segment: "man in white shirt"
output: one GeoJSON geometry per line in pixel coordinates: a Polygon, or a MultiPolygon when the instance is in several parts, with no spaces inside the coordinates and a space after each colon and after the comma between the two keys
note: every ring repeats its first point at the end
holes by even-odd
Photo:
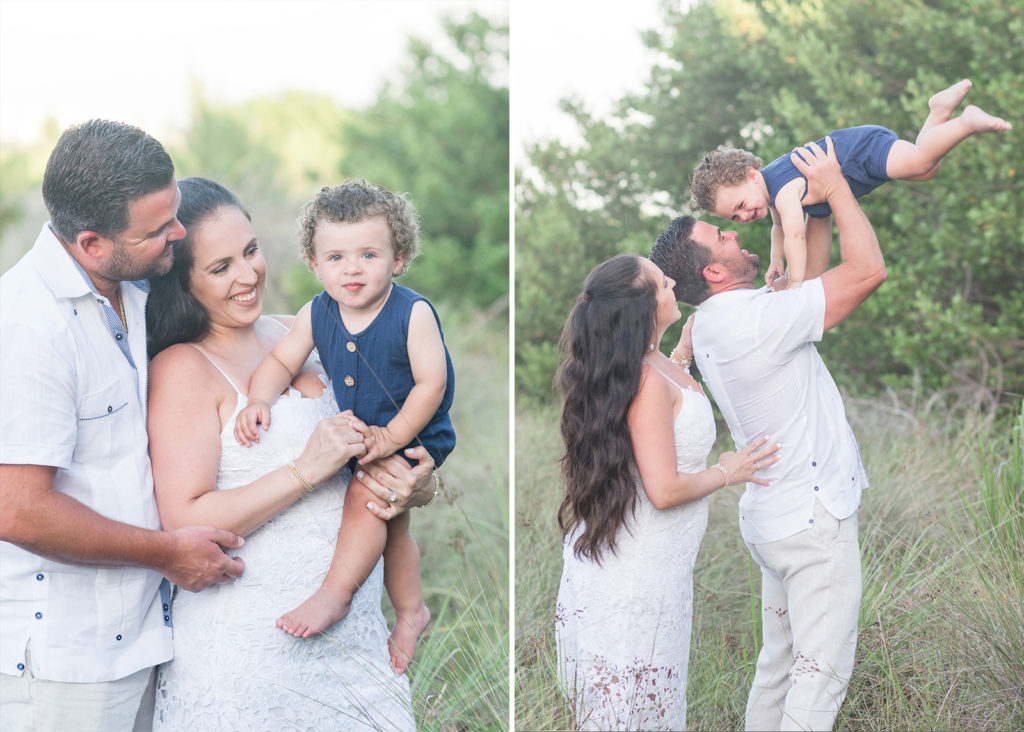
{"type": "Polygon", "coordinates": [[[748,483],[739,505],[741,534],[762,572],[763,644],[746,710],[746,730],[831,729],[846,692],[854,663],[861,589],[860,556],[857,534],[857,510],[862,489],[868,484],[837,387],[813,344],[856,309],[886,278],[885,264],[874,231],[845,183],[829,139],[827,154],[814,145],[791,158],[808,180],[806,203],[829,202],[839,230],[842,263],[795,289],[785,290],[785,281],[757,290],[758,256],[741,249],[737,235],[688,217],[677,218],[657,240],[650,257],[676,282],[676,298],[698,307],[692,328],[693,358],[739,446],[765,434],[781,444],[778,461],[760,474],[771,482],[767,488],[748,483]]]}
{"type": "Polygon", "coordinates": [[[128,729],[148,727],[153,711],[141,702],[152,682],[154,667],[172,657],[168,580],[192,592],[242,576],[242,562],[223,553],[242,544],[240,536],[210,527],[189,527],[172,532],[161,531],[154,495],[146,432],[147,359],[144,311],[149,277],[168,271],[173,260],[172,243],[186,233],[176,217],[180,197],[170,157],[158,142],[133,126],[97,119],[65,130],[50,156],[43,181],[43,196],[52,220],[43,226],[32,250],[0,278],[0,699],[4,730],[128,729]]]}

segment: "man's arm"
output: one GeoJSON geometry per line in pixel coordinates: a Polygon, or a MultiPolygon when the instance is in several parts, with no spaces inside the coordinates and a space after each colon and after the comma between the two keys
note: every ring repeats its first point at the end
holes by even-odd
{"type": "Polygon", "coordinates": [[[56,469],[48,466],[5,464],[0,466],[0,538],[35,554],[64,563],[96,567],[137,566],[153,569],[184,589],[196,591],[241,575],[243,570],[242,560],[226,556],[220,547],[236,548],[243,540],[229,532],[209,527],[188,527],[171,533],[146,529],[108,519],[83,504],[52,488],[56,469]]]}
{"type": "Polygon", "coordinates": [[[822,279],[826,301],[824,329],[828,330],[844,320],[885,281],[887,275],[884,260],[874,230],[858,204],[842,174],[834,152],[832,140],[826,137],[827,153],[814,143],[796,150],[789,158],[808,181],[808,198],[828,201],[839,232],[841,263],[823,274],[822,279]]]}

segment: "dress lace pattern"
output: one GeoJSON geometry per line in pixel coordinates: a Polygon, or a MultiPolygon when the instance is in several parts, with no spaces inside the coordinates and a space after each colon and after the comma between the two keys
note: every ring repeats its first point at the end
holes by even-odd
{"type": "MultiPolygon", "coordinates": [[[[379,605],[383,586],[381,561],[354,597],[349,615],[322,634],[305,640],[290,636],[274,626],[276,618],[305,600],[324,578],[334,553],[349,473],[345,469],[246,537],[245,545],[235,553],[246,561],[242,579],[195,594],[178,590],[173,602],[174,660],[159,669],[154,729],[192,732],[250,730],[415,730],[408,679],[390,671],[387,641],[389,633],[379,605]]],[[[319,399],[306,399],[293,390],[273,405],[272,426],[251,449],[239,446],[232,435],[233,417],[221,433],[221,462],[216,489],[227,490],[244,485],[298,457],[317,422],[338,412],[333,394],[329,387],[319,399]]],[[[239,392],[235,416],[247,401],[239,392]]]]}
{"type": "MultiPolygon", "coordinates": [[[[686,728],[686,689],[693,602],[693,566],[707,523],[707,498],[664,510],[654,508],[637,479],[638,504],[635,517],[617,535],[617,554],[604,553],[601,565],[573,555],[575,533],[567,537],[563,549],[563,569],[555,617],[559,675],[564,688],[575,709],[578,730],[678,730],[686,728]]],[[[716,436],[710,403],[703,393],[682,387],[683,403],[673,425],[678,470],[685,473],[703,470],[716,436]]]]}

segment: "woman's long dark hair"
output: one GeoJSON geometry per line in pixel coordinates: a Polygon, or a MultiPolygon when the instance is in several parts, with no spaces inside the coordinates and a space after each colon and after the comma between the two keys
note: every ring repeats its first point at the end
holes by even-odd
{"type": "Polygon", "coordinates": [[[191,293],[189,286],[194,257],[193,253],[194,235],[202,221],[224,206],[234,206],[252,220],[236,196],[223,186],[211,180],[199,177],[189,177],[178,182],[182,199],[176,216],[186,230],[186,237],[173,243],[174,261],[169,273],[150,279],[151,289],[146,306],[147,348],[149,359],[171,345],[184,342],[195,342],[205,337],[209,329],[209,317],[207,311],[191,293]]]}
{"type": "Polygon", "coordinates": [[[566,450],[561,462],[567,491],[558,512],[558,523],[565,535],[581,524],[583,528],[574,544],[574,554],[599,562],[605,549],[615,553],[617,533],[634,511],[637,499],[633,450],[626,416],[639,388],[642,360],[651,338],[656,316],[656,286],[652,278],[643,276],[640,257],[621,254],[595,267],[589,274],[560,338],[563,358],[556,380],[564,399],[560,427],[566,450]]]}

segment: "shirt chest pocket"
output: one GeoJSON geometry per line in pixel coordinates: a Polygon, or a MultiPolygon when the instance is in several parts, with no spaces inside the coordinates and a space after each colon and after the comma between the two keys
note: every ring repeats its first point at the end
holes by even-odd
{"type": "Polygon", "coordinates": [[[78,433],[76,442],[74,459],[78,462],[108,461],[111,466],[117,455],[116,445],[129,439],[130,435],[124,433],[128,428],[128,416],[130,412],[127,388],[119,381],[112,381],[101,387],[91,391],[82,397],[78,410],[78,433]]]}

